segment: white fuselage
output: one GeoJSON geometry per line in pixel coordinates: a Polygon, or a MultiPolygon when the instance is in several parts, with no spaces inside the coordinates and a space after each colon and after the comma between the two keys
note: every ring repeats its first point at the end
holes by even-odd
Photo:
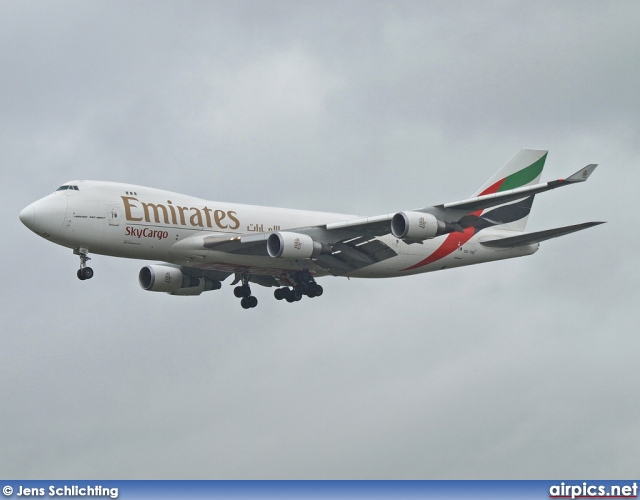
{"type": "MultiPolygon", "coordinates": [[[[86,249],[92,253],[128,258],[155,260],[197,268],[223,271],[274,275],[307,268],[318,277],[329,273],[309,260],[302,261],[251,255],[243,255],[201,248],[191,248],[180,243],[195,235],[227,237],[324,225],[356,218],[352,215],[296,210],[210,201],[163,190],[119,183],[95,181],[74,181],[67,183],[79,188],[57,191],[33,203],[22,211],[20,218],[35,233],[65,247],[86,249]]],[[[378,238],[396,252],[397,256],[343,275],[368,278],[401,276],[532,254],[537,250],[538,244],[508,249],[485,248],[479,241],[509,236],[514,233],[498,228],[488,228],[474,235],[457,239],[444,235],[419,243],[408,244],[390,234],[378,238]]]]}

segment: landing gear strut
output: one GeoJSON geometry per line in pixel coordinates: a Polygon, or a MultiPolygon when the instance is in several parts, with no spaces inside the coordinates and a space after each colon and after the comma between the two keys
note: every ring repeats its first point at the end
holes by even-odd
{"type": "Polygon", "coordinates": [[[83,248],[76,248],[73,252],[80,257],[80,268],[77,272],[77,276],[80,280],[84,280],[91,279],[94,275],[92,268],[86,266],[87,261],[92,260],[88,255],[88,250],[83,248]]]}
{"type": "Polygon", "coordinates": [[[305,294],[308,298],[320,297],[323,293],[323,288],[315,282],[315,281],[307,269],[294,273],[293,277],[295,284],[292,288],[286,287],[279,288],[274,291],[274,297],[278,300],[285,300],[290,303],[300,301],[305,294]]]}
{"type": "Polygon", "coordinates": [[[257,306],[258,301],[256,297],[251,295],[251,290],[249,284],[247,275],[242,275],[242,284],[234,288],[234,294],[237,298],[241,298],[241,306],[245,309],[253,308],[257,306]]]}

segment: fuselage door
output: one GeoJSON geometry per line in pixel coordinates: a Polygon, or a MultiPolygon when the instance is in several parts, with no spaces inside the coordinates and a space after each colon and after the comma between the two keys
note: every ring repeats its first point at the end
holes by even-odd
{"type": "Polygon", "coordinates": [[[118,206],[116,205],[108,205],[107,208],[107,217],[110,226],[119,226],[119,213],[118,206]]]}

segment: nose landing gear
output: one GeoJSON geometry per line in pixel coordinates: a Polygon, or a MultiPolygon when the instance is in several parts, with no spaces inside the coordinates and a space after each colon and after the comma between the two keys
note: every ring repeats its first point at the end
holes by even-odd
{"type": "Polygon", "coordinates": [[[80,256],[80,268],[77,272],[77,276],[80,280],[84,280],[91,279],[94,275],[93,269],[86,266],[87,261],[92,260],[88,255],[88,249],[80,248],[75,248],[73,253],[80,256]]]}

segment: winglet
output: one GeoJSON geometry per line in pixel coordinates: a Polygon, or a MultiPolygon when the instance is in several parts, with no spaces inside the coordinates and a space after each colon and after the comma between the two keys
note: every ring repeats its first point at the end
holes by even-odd
{"type": "Polygon", "coordinates": [[[590,164],[575,173],[565,180],[567,182],[582,182],[586,181],[598,165],[596,164],[590,164]]]}

